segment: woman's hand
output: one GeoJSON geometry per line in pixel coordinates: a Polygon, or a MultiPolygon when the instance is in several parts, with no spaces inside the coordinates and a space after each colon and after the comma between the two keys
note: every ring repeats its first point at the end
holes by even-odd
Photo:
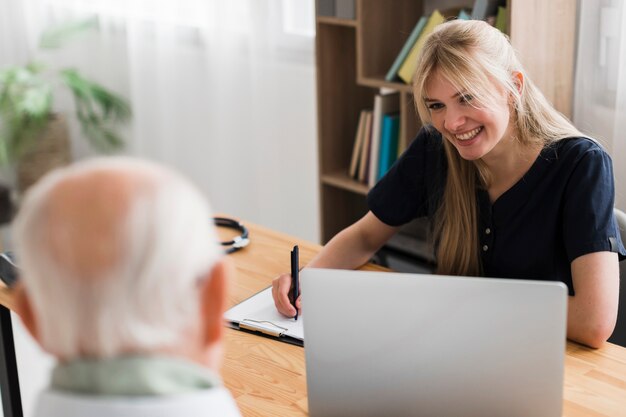
{"type": "MultiPolygon", "coordinates": [[[[387,225],[381,221],[372,213],[368,212],[363,218],[339,233],[329,241],[313,260],[306,264],[305,268],[355,269],[367,262],[382,245],[398,231],[398,227],[387,225]]],[[[294,317],[296,313],[291,293],[292,287],[291,274],[282,274],[272,281],[272,293],[276,308],[282,314],[289,317],[294,317]]],[[[299,314],[301,310],[301,298],[300,293],[295,301],[299,314]]]]}
{"type": "MultiPolygon", "coordinates": [[[[296,314],[296,309],[292,303],[292,278],[290,274],[286,273],[280,275],[272,281],[272,294],[276,308],[282,314],[288,317],[294,317],[296,314]]],[[[298,309],[298,313],[300,314],[301,308],[301,297],[299,293],[295,303],[298,309]]]]}

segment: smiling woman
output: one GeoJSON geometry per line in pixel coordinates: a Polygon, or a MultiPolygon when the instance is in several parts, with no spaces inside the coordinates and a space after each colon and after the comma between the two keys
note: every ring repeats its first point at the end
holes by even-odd
{"type": "MultiPolygon", "coordinates": [[[[458,20],[441,24],[426,40],[414,75],[413,93],[420,118],[425,125],[400,159],[368,194],[369,211],[363,218],[334,237],[307,267],[356,268],[365,262],[404,224],[416,218],[427,217],[434,222],[433,240],[436,248],[437,272],[444,275],[478,276],[564,282],[569,288],[568,338],[595,347],[600,346],[611,335],[616,321],[618,285],[618,258],[626,255],[613,215],[614,189],[611,158],[595,141],[582,135],[570,122],[550,105],[525,72],[504,34],[484,22],[458,20]]],[[[276,306],[287,316],[293,308],[286,302],[290,281],[286,273],[275,280],[276,306]]]]}
{"type": "Polygon", "coordinates": [[[571,123],[549,105],[541,93],[527,76],[506,38],[488,25],[483,23],[453,22],[434,32],[424,46],[414,81],[414,92],[417,110],[423,122],[430,123],[446,140],[443,145],[446,151],[448,170],[447,181],[437,216],[439,272],[466,275],[480,274],[482,267],[478,254],[478,219],[475,194],[466,192],[477,187],[486,189],[491,203],[516,184],[530,169],[544,146],[560,139],[582,135],[571,123]],[[450,218],[459,219],[450,223],[450,218]]]}

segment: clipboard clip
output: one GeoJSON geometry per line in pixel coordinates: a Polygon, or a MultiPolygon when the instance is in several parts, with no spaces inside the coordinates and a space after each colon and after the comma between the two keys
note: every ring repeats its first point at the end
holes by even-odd
{"type": "Polygon", "coordinates": [[[244,329],[258,332],[273,336],[274,337],[279,337],[283,335],[288,329],[274,324],[268,321],[260,321],[249,319],[245,319],[239,322],[239,327],[244,329]]]}

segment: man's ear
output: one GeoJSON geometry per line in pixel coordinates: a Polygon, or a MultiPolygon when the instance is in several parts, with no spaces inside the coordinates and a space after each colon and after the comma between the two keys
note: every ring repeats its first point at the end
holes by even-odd
{"type": "Polygon", "coordinates": [[[40,342],[38,335],[36,320],[29,297],[22,283],[18,281],[18,282],[11,291],[14,302],[12,308],[15,313],[19,315],[24,325],[34,339],[40,342]]]}
{"type": "Polygon", "coordinates": [[[205,279],[201,289],[201,320],[204,335],[203,340],[206,347],[212,345],[221,341],[224,331],[223,314],[225,310],[226,306],[228,279],[233,275],[234,268],[229,258],[223,257],[213,267],[205,279]]]}

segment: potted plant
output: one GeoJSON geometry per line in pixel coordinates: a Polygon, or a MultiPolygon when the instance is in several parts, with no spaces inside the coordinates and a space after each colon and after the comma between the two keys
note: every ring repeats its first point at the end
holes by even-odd
{"type": "MultiPolygon", "coordinates": [[[[20,172],[24,165],[26,157],[35,156],[31,169],[53,165],[67,163],[69,159],[69,145],[66,127],[62,116],[53,111],[53,97],[56,92],[65,89],[70,92],[75,104],[75,113],[83,134],[96,149],[107,152],[118,149],[123,145],[123,140],[117,129],[120,123],[128,121],[131,116],[131,108],[126,100],[97,83],[86,78],[77,69],[67,68],[52,72],[42,63],[30,63],[26,65],[0,69],[0,166],[15,165],[20,172]],[[51,151],[66,148],[65,156],[51,156],[51,151]],[[44,142],[51,136],[53,141],[49,143],[44,142]]],[[[41,46],[47,48],[60,45],[62,41],[94,25],[94,21],[68,25],[45,32],[40,43],[41,46]]],[[[18,174],[18,188],[23,189],[37,178],[32,178],[22,181],[18,174]]],[[[36,173],[28,176],[37,177],[43,173],[36,173]]]]}

